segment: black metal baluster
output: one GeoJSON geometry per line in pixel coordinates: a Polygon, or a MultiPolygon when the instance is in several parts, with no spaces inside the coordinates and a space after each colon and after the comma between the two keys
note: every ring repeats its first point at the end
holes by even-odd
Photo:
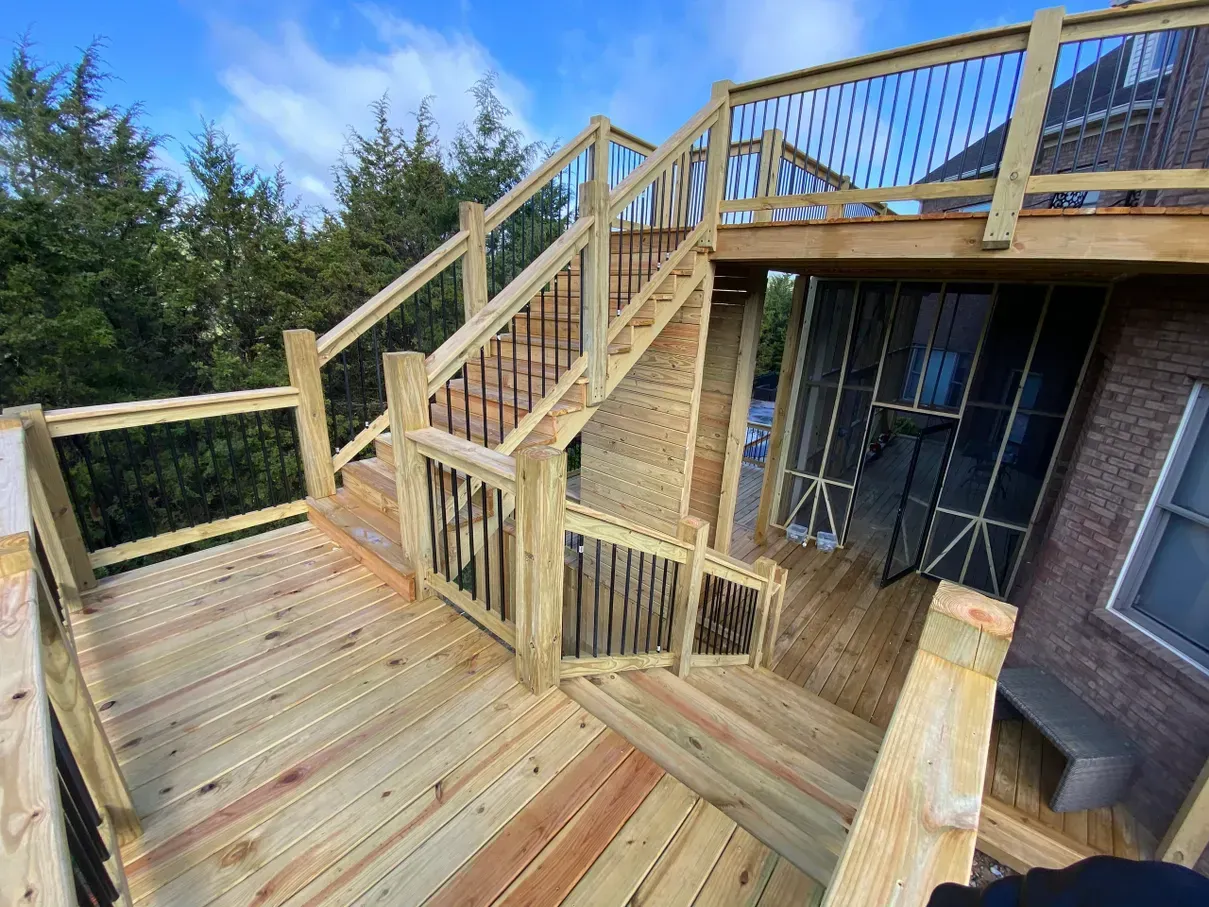
{"type": "Polygon", "coordinates": [[[446,493],[445,468],[442,464],[438,464],[437,473],[441,504],[441,509],[438,521],[440,530],[443,550],[446,580],[452,582],[451,565],[449,550],[448,511],[448,505],[446,493]]]}
{"type": "Polygon", "coordinates": [[[125,499],[128,489],[124,473],[115,467],[115,461],[108,443],[107,433],[102,432],[99,436],[106,463],[106,468],[111,480],[111,486],[120,506],[125,522],[125,527],[129,532],[131,538],[136,538],[133,521],[125,499]]]}
{"type": "Polygon", "coordinates": [[[489,492],[488,485],[484,482],[480,487],[483,512],[482,514],[483,544],[484,588],[486,609],[490,612],[492,608],[491,588],[492,584],[491,579],[490,546],[488,538],[489,518],[489,492]]]}
{"type": "MultiPolygon", "coordinates": [[[[635,604],[635,612],[633,636],[633,654],[638,654],[638,641],[640,624],[641,612],[642,576],[643,577],[645,553],[641,551],[638,565],[635,604]]],[[[628,598],[628,572],[627,574],[627,600],[628,598]]]]}
{"type": "Polygon", "coordinates": [[[243,413],[237,413],[234,418],[239,426],[243,444],[244,458],[249,471],[248,477],[252,486],[252,496],[257,508],[263,508],[264,504],[261,499],[259,491],[259,483],[255,468],[250,445],[248,439],[245,417],[243,413]]]}
{"type": "Polygon", "coordinates": [[[601,539],[596,539],[596,555],[594,569],[595,584],[593,614],[593,640],[592,645],[593,657],[598,657],[599,653],[598,642],[598,633],[600,617],[599,612],[600,601],[601,539]]]}
{"type": "Polygon", "coordinates": [[[262,460],[266,477],[266,486],[269,503],[275,505],[279,503],[285,503],[285,499],[280,497],[275,491],[273,480],[271,462],[266,443],[261,415],[258,410],[254,415],[258,438],[260,443],[262,460]]]}
{"type": "Polygon", "coordinates": [[[503,491],[497,488],[496,492],[497,534],[501,584],[500,595],[500,618],[506,620],[508,617],[508,583],[506,565],[503,517],[503,491]]]}
{"type": "MultiPolygon", "coordinates": [[[[583,536],[579,536],[579,540],[576,545],[577,551],[576,582],[576,604],[575,608],[576,618],[575,643],[575,654],[577,658],[582,652],[582,603],[583,569],[583,555],[585,540],[583,536]]],[[[572,535],[573,541],[576,536],[572,535]]]]}
{"type": "Polygon", "coordinates": [[[185,421],[186,437],[190,445],[193,460],[198,481],[199,494],[203,507],[206,522],[210,522],[212,518],[206,486],[197,443],[191,422],[185,421]]]}
{"type": "Polygon", "coordinates": [[[170,531],[176,531],[176,521],[173,515],[173,510],[166,484],[164,480],[158,453],[155,447],[153,438],[154,424],[149,424],[144,428],[149,457],[152,462],[157,481],[158,490],[162,500],[170,531]]]}
{"type": "MultiPolygon", "coordinates": [[[[654,622],[654,612],[653,605],[655,581],[657,562],[658,558],[652,554],[650,574],[648,585],[648,613],[647,630],[645,635],[644,650],[650,653],[650,645],[651,627],[654,622]]],[[[655,643],[658,644],[658,636],[655,643]]]]}
{"type": "Polygon", "coordinates": [[[425,457],[425,463],[426,467],[428,526],[430,533],[430,543],[432,563],[432,569],[435,574],[440,572],[438,564],[436,534],[436,521],[435,504],[432,473],[433,467],[432,459],[425,457]]]}
{"type": "MultiPolygon", "coordinates": [[[[615,545],[610,544],[611,552],[611,564],[609,576],[609,607],[606,644],[606,655],[610,656],[613,654],[612,647],[612,640],[614,609],[614,605],[616,594],[616,566],[617,554],[615,545]]],[[[624,610],[623,612],[623,628],[624,626],[624,610]]]]}

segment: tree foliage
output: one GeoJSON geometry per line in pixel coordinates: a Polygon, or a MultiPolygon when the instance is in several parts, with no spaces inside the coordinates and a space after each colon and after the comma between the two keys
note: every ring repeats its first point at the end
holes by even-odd
{"type": "MultiPolygon", "coordinates": [[[[300,327],[324,331],[396,278],[458,229],[458,199],[492,203],[518,183],[545,149],[513,129],[490,72],[471,88],[477,112],[444,150],[428,97],[400,128],[386,95],[372,105],[372,126],[364,132],[350,128],[342,155],[333,169],[333,206],[305,219],[281,168],[267,173],[242,161],[238,148],[216,123],[206,123],[184,143],[184,180],[158,164],[169,139],[151,134],[142,124],[142,110],[108,105],[98,46],[89,47],[72,67],[39,63],[25,40],[14,51],[0,88],[0,402],[38,402],[53,407],[247,388],[286,383],[280,331],[300,327]]],[[[505,259],[525,260],[513,245],[536,245],[531,234],[504,228],[491,237],[505,259]]],[[[547,192],[529,206],[563,212],[566,194],[547,192]]]]}
{"type": "Polygon", "coordinates": [[[760,341],[757,353],[756,374],[760,375],[780,371],[784,349],[788,321],[796,275],[774,272],[769,274],[766,290],[760,341]]]}

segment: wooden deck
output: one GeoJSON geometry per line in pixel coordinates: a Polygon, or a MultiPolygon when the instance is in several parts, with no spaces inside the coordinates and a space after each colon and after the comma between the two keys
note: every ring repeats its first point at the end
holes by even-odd
{"type": "Polygon", "coordinates": [[[103,581],[74,622],[80,658],[144,823],[144,836],[123,851],[133,898],[140,905],[559,904],[756,904],[768,906],[818,903],[818,886],[557,689],[535,698],[516,682],[512,653],[435,598],[408,603],[315,528],[304,523],[103,581]]]}
{"type": "MultiPolygon", "coordinates": [[[[829,554],[791,543],[776,531],[764,547],[755,546],[752,536],[764,470],[744,464],[731,552],[749,563],[761,556],[772,557],[791,571],[779,633],[773,644],[774,672],[884,730],[888,724],[913,657],[935,582],[915,573],[883,589],[879,583],[898,500],[892,481],[880,488],[864,482],[846,547],[829,554]]],[[[1122,807],[1058,814],[1046,806],[1064,762],[1060,753],[1034,730],[1016,722],[996,722],[989,761],[979,848],[1005,864],[1021,870],[1037,865],[1065,864],[1101,852],[1138,859],[1153,855],[1155,839],[1122,807]]]]}

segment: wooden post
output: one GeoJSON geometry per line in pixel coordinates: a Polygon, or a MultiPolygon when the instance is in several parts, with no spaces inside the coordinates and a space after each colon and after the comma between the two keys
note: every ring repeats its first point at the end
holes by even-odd
{"type": "Polygon", "coordinates": [[[796,373],[804,321],[806,294],[809,278],[799,274],[795,283],[787,326],[767,456],[765,462],[761,494],[753,540],[759,545],[765,544],[771,518],[786,447],[785,434],[788,428],[792,397],[799,378],[796,373]]]}
{"type": "MultiPolygon", "coordinates": [[[[707,152],[702,219],[709,223],[706,242],[710,249],[716,249],[719,206],[723,198],[730,150],[730,111],[729,102],[720,110],[718,120],[711,130],[707,152]]],[[[711,89],[711,98],[716,99],[729,95],[734,83],[728,79],[714,82],[711,89]]]]}
{"type": "Polygon", "coordinates": [[[593,146],[592,180],[603,182],[607,188],[609,176],[609,155],[611,122],[608,117],[600,115],[590,117],[590,123],[597,128],[593,146]]]}
{"type": "Polygon", "coordinates": [[[1036,155],[1055,70],[1064,16],[1063,6],[1037,10],[1033,18],[1023,62],[1020,86],[1008,129],[999,171],[982,243],[983,250],[1004,250],[1010,246],[1036,155]]]}
{"type": "Polygon", "coordinates": [[[335,494],[336,489],[331,446],[328,434],[323,390],[315,335],[311,330],[297,329],[283,332],[286,359],[291,383],[299,392],[296,416],[300,447],[300,456],[304,471],[307,495],[313,498],[324,498],[335,494]]]}
{"type": "Polygon", "coordinates": [[[751,277],[742,319],[724,458],[724,462],[714,540],[714,548],[723,553],[729,552],[743,462],[749,411],[762,323],[767,276],[767,269],[757,269],[751,277]]]}
{"type": "Polygon", "coordinates": [[[427,488],[427,464],[415,443],[407,438],[407,432],[430,427],[425,356],[418,352],[393,352],[384,355],[385,378],[395,469],[395,479],[402,547],[415,573],[415,598],[420,601],[425,595],[425,579],[430,568],[432,556],[429,531],[431,521],[427,488]]]}
{"type": "Polygon", "coordinates": [[[774,577],[777,588],[769,609],[769,615],[762,656],[762,666],[772,671],[784,600],[789,576],[787,568],[777,566],[775,572],[774,577]]]}
{"type": "Polygon", "coordinates": [[[674,616],[670,636],[675,672],[681,677],[687,676],[690,669],[701,594],[706,550],[708,546],[709,524],[705,521],[691,516],[680,520],[677,537],[692,548],[688,562],[683,566],[674,603],[674,616]]]}
{"type": "Polygon", "coordinates": [[[1209,843],[1209,761],[1207,761],[1159,845],[1157,851],[1157,858],[1163,861],[1176,863],[1193,868],[1209,843]]]}
{"type": "Polygon", "coordinates": [[[763,660],[765,644],[770,643],[767,636],[768,620],[775,595],[775,580],[777,565],[773,559],[766,557],[759,557],[754,564],[754,571],[764,579],[764,588],[760,591],[755,616],[754,630],[750,647],[749,664],[754,667],[759,666],[763,660]]]}
{"type": "Polygon", "coordinates": [[[31,461],[29,490],[36,535],[40,539],[58,591],[60,600],[69,612],[81,610],[83,605],[63,546],[55,528],[53,517],[41,477],[32,467],[31,461]]]}
{"type": "MultiPolygon", "coordinates": [[[[827,205],[825,217],[828,220],[842,219],[844,215],[844,207],[843,203],[827,205]]],[[[846,176],[841,176],[840,182],[837,188],[842,191],[851,188],[851,179],[846,176]]]]}
{"type": "Polygon", "coordinates": [[[25,425],[26,453],[29,464],[40,479],[55,530],[76,590],[94,589],[97,583],[79,525],[72,510],[68,491],[40,403],[4,408],[4,415],[20,416],[25,425]]]}
{"type": "MultiPolygon", "coordinates": [[[[756,196],[768,195],[772,196],[778,194],[778,186],[780,166],[784,144],[784,131],[775,128],[765,130],[762,136],[759,153],[759,167],[756,188],[756,196]]],[[[769,222],[772,218],[772,209],[765,209],[754,212],[753,222],[769,222]]]]}
{"type": "Polygon", "coordinates": [[[459,207],[459,228],[469,233],[467,250],[463,258],[462,275],[465,315],[467,322],[488,303],[488,290],[486,256],[486,235],[483,205],[473,202],[460,202],[459,207]]]}
{"type": "Polygon", "coordinates": [[[587,402],[588,406],[598,406],[603,400],[607,391],[608,356],[609,257],[611,220],[609,216],[609,194],[607,184],[604,180],[593,180],[579,185],[579,215],[595,217],[584,259],[585,267],[583,286],[582,324],[583,354],[586,358],[587,402]]]}
{"type": "Polygon", "coordinates": [[[562,586],[566,483],[566,453],[551,447],[541,446],[523,449],[516,457],[516,600],[515,609],[517,676],[534,694],[558,685],[561,655],[562,586]]]}

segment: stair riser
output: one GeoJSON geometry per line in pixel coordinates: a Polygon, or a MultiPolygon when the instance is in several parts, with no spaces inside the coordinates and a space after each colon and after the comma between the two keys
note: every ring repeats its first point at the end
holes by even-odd
{"type": "Polygon", "coordinates": [[[392,565],[383,559],[369,547],[362,544],[328,519],[325,515],[312,508],[308,510],[308,520],[359,561],[367,569],[378,577],[406,601],[414,601],[416,596],[415,577],[414,572],[403,574],[392,565]]]}

